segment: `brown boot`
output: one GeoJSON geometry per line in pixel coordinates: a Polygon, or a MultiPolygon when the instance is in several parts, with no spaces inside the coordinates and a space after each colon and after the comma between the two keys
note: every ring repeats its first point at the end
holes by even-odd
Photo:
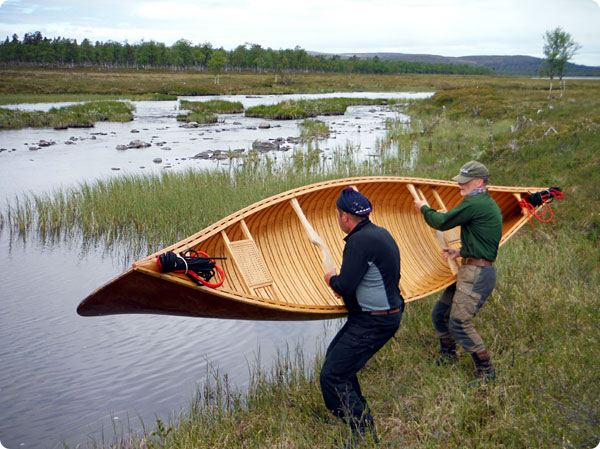
{"type": "Polygon", "coordinates": [[[437,366],[447,365],[455,362],[458,360],[456,352],[456,341],[452,338],[440,338],[440,354],[436,361],[437,366]]]}
{"type": "Polygon", "coordinates": [[[484,349],[472,354],[471,354],[475,364],[476,372],[476,378],[481,380],[485,383],[492,381],[496,376],[495,370],[491,363],[487,349],[484,349]]]}

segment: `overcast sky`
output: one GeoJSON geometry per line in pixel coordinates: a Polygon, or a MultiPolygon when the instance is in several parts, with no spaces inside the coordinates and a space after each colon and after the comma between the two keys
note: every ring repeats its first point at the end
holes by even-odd
{"type": "Polygon", "coordinates": [[[300,46],[304,50],[337,53],[372,52],[392,52],[454,56],[477,55],[525,55],[543,57],[543,32],[560,27],[582,46],[572,62],[600,67],[600,0],[284,0],[190,0],[174,1],[110,0],[58,0],[54,1],[0,0],[0,39],[18,34],[20,40],[25,33],[39,31],[46,37],[63,37],[77,39],[79,44],[85,37],[92,41],[110,41],[136,43],[153,40],[170,46],[179,39],[186,39],[195,45],[209,42],[216,48],[231,50],[248,42],[277,50],[300,46]]]}

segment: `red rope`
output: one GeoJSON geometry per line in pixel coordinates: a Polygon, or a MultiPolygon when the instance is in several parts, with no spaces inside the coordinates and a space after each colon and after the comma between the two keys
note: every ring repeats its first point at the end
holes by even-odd
{"type": "MultiPolygon", "coordinates": [[[[213,288],[218,288],[224,283],[225,277],[224,271],[218,266],[215,263],[215,268],[219,274],[221,279],[219,282],[214,283],[210,283],[206,281],[199,276],[196,275],[196,273],[189,273],[191,274],[195,277],[203,284],[208,287],[213,288]]],[[[203,252],[200,251],[197,253],[206,257],[210,258],[211,257],[207,254],[203,252]]],[[[213,258],[210,262],[214,262],[213,258]]]]}
{"type": "Polygon", "coordinates": [[[554,214],[549,204],[554,199],[563,199],[564,195],[562,191],[552,188],[542,194],[541,198],[542,202],[541,207],[542,205],[541,213],[536,212],[536,207],[523,198],[519,203],[523,214],[526,209],[529,220],[532,230],[533,226],[532,216],[542,223],[547,223],[553,220],[554,214]],[[550,215],[548,219],[544,217],[548,211],[550,215]]]}
{"type": "MultiPolygon", "coordinates": [[[[184,274],[192,278],[207,287],[212,288],[217,288],[221,286],[224,282],[225,278],[225,273],[218,265],[214,264],[214,269],[218,272],[220,277],[220,281],[215,283],[210,283],[197,273],[195,272],[193,268],[188,269],[187,264],[185,257],[178,256],[186,263],[186,270],[180,269],[172,270],[172,272],[184,274]]],[[[213,259],[207,254],[203,252],[194,250],[190,252],[191,256],[187,256],[189,261],[193,261],[193,259],[202,256],[209,258],[211,263],[214,263],[214,259],[213,259]]],[[[161,272],[163,271],[163,265],[161,261],[161,256],[159,255],[156,260],[158,267],[161,272]]]]}

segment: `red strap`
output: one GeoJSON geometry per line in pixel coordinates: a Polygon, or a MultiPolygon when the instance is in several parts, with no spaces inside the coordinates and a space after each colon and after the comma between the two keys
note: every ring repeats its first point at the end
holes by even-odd
{"type": "Polygon", "coordinates": [[[541,213],[538,214],[535,207],[524,199],[518,202],[521,207],[523,213],[524,209],[528,212],[528,216],[532,230],[533,228],[533,223],[531,217],[535,217],[539,222],[546,223],[552,221],[554,215],[552,210],[547,199],[563,199],[564,195],[561,191],[554,189],[549,189],[548,193],[542,196],[542,208],[541,213]],[[546,220],[544,217],[549,210],[550,216],[546,220]]]}

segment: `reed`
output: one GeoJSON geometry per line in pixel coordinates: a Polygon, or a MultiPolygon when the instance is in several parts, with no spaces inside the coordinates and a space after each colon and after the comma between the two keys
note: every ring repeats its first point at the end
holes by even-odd
{"type": "Polygon", "coordinates": [[[325,122],[318,120],[304,119],[298,126],[300,130],[300,137],[301,141],[305,142],[309,142],[315,140],[326,138],[330,135],[330,131],[329,127],[325,122]]]}
{"type": "Polygon", "coordinates": [[[0,215],[8,228],[26,238],[35,235],[44,239],[55,239],[75,233],[82,235],[85,240],[112,246],[116,244],[123,245],[131,251],[131,258],[138,258],[192,234],[214,222],[217,217],[221,218],[263,198],[315,181],[357,173],[360,167],[345,159],[350,165],[334,170],[323,160],[318,149],[310,146],[306,152],[299,151],[287,162],[275,165],[267,155],[250,152],[226,169],[211,171],[164,172],[154,175],[129,175],[80,185],[74,188],[41,195],[28,195],[17,199],[0,215]]]}

